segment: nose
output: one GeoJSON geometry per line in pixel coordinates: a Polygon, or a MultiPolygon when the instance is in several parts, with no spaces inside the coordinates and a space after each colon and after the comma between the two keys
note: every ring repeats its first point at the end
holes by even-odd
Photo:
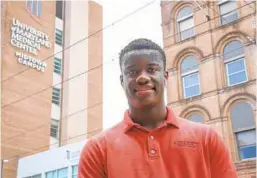
{"type": "Polygon", "coordinates": [[[137,77],[136,81],[139,85],[143,85],[147,84],[150,80],[150,78],[151,77],[147,76],[144,72],[142,73],[137,77]]]}

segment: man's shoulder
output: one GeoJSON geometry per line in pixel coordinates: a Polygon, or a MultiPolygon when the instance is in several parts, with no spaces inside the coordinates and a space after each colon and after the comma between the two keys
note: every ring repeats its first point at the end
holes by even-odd
{"type": "Polygon", "coordinates": [[[100,147],[106,147],[106,144],[107,140],[109,141],[113,140],[119,136],[119,135],[124,133],[124,126],[123,122],[120,122],[111,127],[95,135],[89,139],[87,144],[94,145],[100,147]]]}
{"type": "Polygon", "coordinates": [[[206,136],[211,132],[214,131],[209,125],[203,123],[199,123],[195,122],[179,117],[176,118],[178,123],[179,123],[180,130],[182,130],[184,132],[190,133],[194,133],[199,135],[206,136]]]}

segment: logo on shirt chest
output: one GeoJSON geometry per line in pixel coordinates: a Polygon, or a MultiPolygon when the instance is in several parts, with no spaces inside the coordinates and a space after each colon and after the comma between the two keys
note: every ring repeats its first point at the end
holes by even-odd
{"type": "Polygon", "coordinates": [[[184,147],[193,148],[197,148],[199,146],[199,142],[193,141],[182,141],[176,140],[178,141],[174,141],[174,145],[178,147],[184,147]]]}

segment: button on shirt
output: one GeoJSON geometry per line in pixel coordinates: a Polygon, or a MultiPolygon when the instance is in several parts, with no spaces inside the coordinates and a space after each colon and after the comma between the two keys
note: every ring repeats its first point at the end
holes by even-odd
{"type": "Polygon", "coordinates": [[[129,115],[128,111],[125,111],[124,120],[112,128],[101,133],[97,136],[89,140],[82,151],[79,164],[79,178],[235,178],[237,177],[234,165],[231,160],[230,155],[221,138],[213,129],[206,125],[195,123],[175,116],[171,108],[167,108],[167,118],[164,123],[157,128],[151,131],[133,122],[129,115]]]}

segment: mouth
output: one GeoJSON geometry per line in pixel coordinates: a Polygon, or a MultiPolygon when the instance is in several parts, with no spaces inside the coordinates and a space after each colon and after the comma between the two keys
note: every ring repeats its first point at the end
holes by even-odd
{"type": "Polygon", "coordinates": [[[136,95],[139,96],[145,96],[150,94],[154,92],[156,92],[156,88],[153,86],[139,86],[141,87],[137,87],[133,90],[136,95]]]}

